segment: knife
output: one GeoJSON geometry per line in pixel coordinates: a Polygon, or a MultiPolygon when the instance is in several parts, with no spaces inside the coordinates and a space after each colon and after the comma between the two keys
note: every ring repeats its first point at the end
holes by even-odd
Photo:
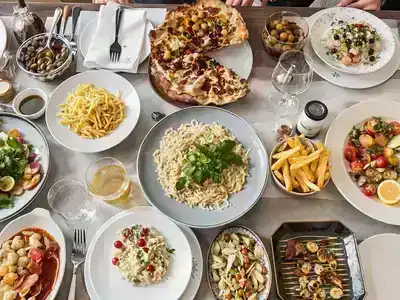
{"type": "Polygon", "coordinates": [[[63,13],[61,22],[61,26],[59,32],[60,35],[64,36],[65,29],[66,23],[71,12],[71,9],[69,5],[65,5],[63,9],[63,13]]]}
{"type": "Polygon", "coordinates": [[[80,6],[74,6],[72,9],[72,28],[71,37],[70,41],[72,46],[73,47],[77,48],[77,46],[75,38],[75,33],[77,21],[79,17],[81,10],[82,10],[80,6]]]}

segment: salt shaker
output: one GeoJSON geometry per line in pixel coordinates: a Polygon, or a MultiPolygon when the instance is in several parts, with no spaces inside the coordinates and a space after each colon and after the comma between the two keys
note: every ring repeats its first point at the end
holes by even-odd
{"type": "Polygon", "coordinates": [[[300,134],[304,134],[305,137],[312,138],[316,136],[320,131],[323,125],[325,119],[328,113],[328,110],[325,104],[319,101],[314,100],[307,103],[297,122],[297,130],[300,134]]]}

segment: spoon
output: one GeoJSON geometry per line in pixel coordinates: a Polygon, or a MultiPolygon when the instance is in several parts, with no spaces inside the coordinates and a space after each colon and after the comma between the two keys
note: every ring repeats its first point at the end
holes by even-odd
{"type": "Polygon", "coordinates": [[[45,46],[37,52],[35,59],[41,55],[42,53],[46,53],[45,54],[50,52],[53,57],[55,57],[55,54],[53,50],[50,45],[52,37],[56,28],[56,26],[62,14],[62,9],[59,7],[58,6],[55,10],[51,27],[47,37],[47,42],[45,46]]]}

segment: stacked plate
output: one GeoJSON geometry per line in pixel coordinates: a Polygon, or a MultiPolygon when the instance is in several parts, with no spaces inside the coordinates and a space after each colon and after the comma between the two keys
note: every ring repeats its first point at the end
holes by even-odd
{"type": "Polygon", "coordinates": [[[320,11],[308,18],[307,22],[311,28],[310,33],[310,39],[305,46],[304,51],[311,59],[311,65],[316,73],[326,80],[336,85],[347,88],[360,89],[368,88],[379,85],[389,79],[397,70],[400,64],[400,48],[398,40],[394,35],[391,28],[378,18],[367,12],[357,9],[336,7],[320,11]],[[334,26],[340,22],[345,23],[347,22],[355,24],[357,22],[371,26],[376,32],[379,37],[382,46],[376,59],[373,63],[367,63],[361,62],[356,65],[346,66],[329,54],[329,50],[327,47],[327,36],[334,26]]]}
{"type": "MultiPolygon", "coordinates": [[[[137,299],[149,299],[192,300],[196,294],[201,282],[203,263],[200,246],[193,232],[188,227],[179,227],[171,221],[163,216],[152,207],[137,207],[122,212],[109,219],[97,232],[90,244],[85,262],[85,281],[88,294],[92,300],[106,300],[126,298],[126,295],[130,295],[137,299]],[[147,285],[133,284],[123,278],[119,271],[126,268],[122,266],[118,268],[113,265],[112,260],[116,251],[114,243],[117,239],[117,232],[122,229],[130,227],[140,223],[148,228],[156,228],[163,237],[166,244],[172,248],[171,260],[164,278],[161,282],[147,285]]],[[[150,249],[149,253],[155,254],[154,245],[151,238],[147,240],[147,245],[150,249]]],[[[130,268],[129,274],[123,274],[129,277],[135,270],[130,268]]],[[[133,258],[129,264],[133,264],[135,259],[127,254],[126,257],[133,258]]]]}

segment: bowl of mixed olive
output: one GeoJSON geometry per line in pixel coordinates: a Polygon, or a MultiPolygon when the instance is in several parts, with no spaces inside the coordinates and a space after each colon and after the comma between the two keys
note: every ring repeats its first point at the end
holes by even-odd
{"type": "Polygon", "coordinates": [[[69,67],[72,61],[72,49],[67,39],[61,35],[55,34],[53,35],[50,46],[53,51],[48,50],[41,51],[45,46],[48,38],[46,32],[32,37],[24,42],[18,49],[16,59],[18,66],[27,74],[36,79],[43,81],[49,81],[61,76],[69,67]]]}
{"type": "Polygon", "coordinates": [[[295,50],[301,51],[305,45],[309,30],[308,24],[303,18],[296,14],[288,11],[282,11],[273,14],[269,17],[263,30],[262,35],[262,39],[268,54],[275,59],[279,59],[280,55],[286,51],[295,50]]]}

